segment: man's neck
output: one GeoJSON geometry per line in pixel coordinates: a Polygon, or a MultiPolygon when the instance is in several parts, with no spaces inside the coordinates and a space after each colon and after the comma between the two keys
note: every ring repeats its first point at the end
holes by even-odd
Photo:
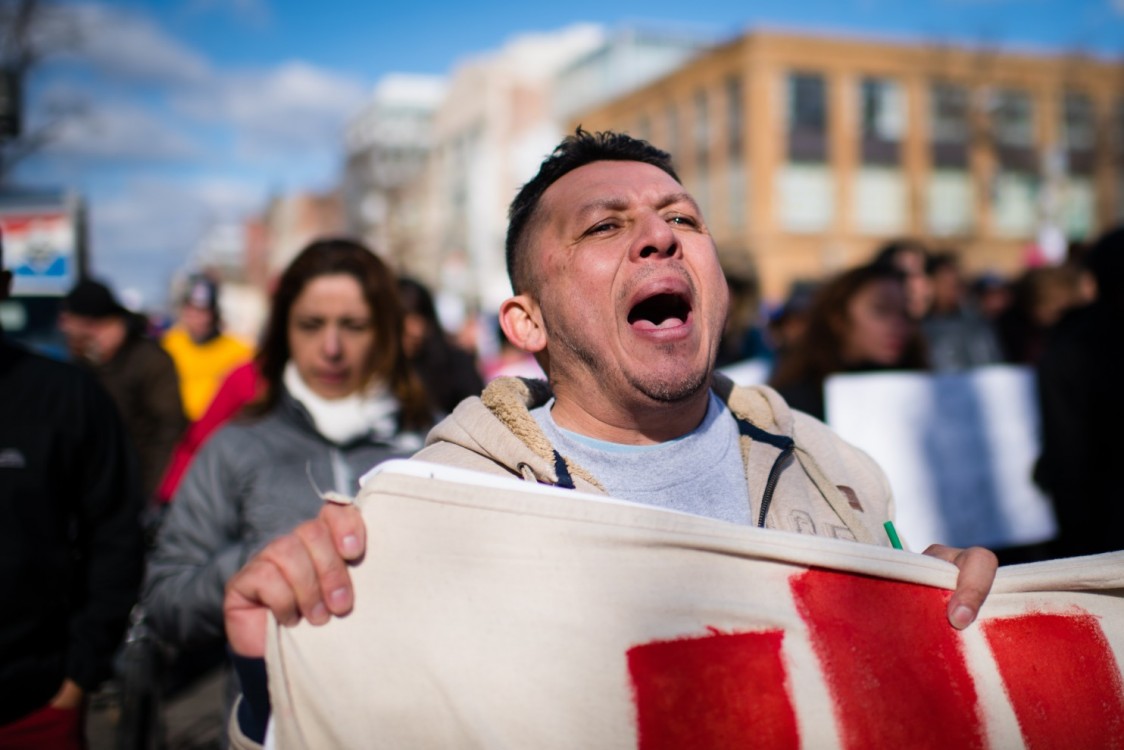
{"type": "Polygon", "coordinates": [[[607,404],[580,400],[565,392],[555,392],[555,401],[551,414],[558,427],[595,439],[626,445],[647,445],[665,442],[686,435],[698,427],[706,416],[709,399],[709,388],[703,388],[686,399],[672,403],[650,400],[632,405],[607,404]]]}

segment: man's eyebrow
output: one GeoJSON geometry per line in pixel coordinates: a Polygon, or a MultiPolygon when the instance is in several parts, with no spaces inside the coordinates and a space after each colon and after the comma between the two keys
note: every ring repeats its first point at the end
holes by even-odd
{"type": "Polygon", "coordinates": [[[688,203],[694,210],[698,211],[698,205],[691,195],[685,191],[669,194],[663,197],[657,204],[657,209],[662,209],[677,203],[688,203]]]}
{"type": "MultiPolygon", "coordinates": [[[[601,211],[624,211],[630,207],[630,202],[625,198],[617,196],[610,196],[601,198],[595,198],[580,205],[574,215],[575,219],[582,220],[589,214],[601,211]]],[[[695,211],[699,211],[697,204],[690,194],[684,191],[664,195],[656,203],[657,211],[679,203],[688,203],[695,211]]]]}
{"type": "Polygon", "coordinates": [[[574,217],[579,220],[583,220],[590,214],[602,211],[623,211],[628,208],[629,202],[623,197],[610,197],[596,198],[586,202],[582,203],[574,214],[574,217]]]}

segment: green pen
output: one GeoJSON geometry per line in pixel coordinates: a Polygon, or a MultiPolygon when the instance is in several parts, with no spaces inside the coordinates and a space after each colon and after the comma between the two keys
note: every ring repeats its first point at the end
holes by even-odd
{"type": "Polygon", "coordinates": [[[886,521],[883,525],[893,547],[893,548],[901,550],[903,547],[892,521],[886,521]]]}

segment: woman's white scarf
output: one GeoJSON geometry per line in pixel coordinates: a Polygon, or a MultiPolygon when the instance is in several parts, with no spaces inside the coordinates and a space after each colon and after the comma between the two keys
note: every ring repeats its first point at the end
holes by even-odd
{"type": "Polygon", "coordinates": [[[383,382],[375,381],[365,389],[339,399],[326,399],[316,394],[302,379],[294,363],[290,360],[286,365],[283,376],[283,382],[290,395],[300,403],[308,412],[316,429],[321,435],[338,444],[344,444],[369,435],[380,441],[390,441],[397,433],[399,404],[383,382]]]}

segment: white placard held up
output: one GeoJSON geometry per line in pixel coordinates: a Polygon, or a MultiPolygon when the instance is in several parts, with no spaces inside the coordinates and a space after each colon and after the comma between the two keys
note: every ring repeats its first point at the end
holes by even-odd
{"type": "Polygon", "coordinates": [[[1047,541],[1056,535],[1056,524],[1049,501],[1032,482],[1031,474],[1040,447],[1039,424],[1033,372],[1026,367],[992,366],[954,374],[903,373],[875,373],[832,376],[825,385],[826,421],[847,441],[867,451],[887,473],[896,501],[898,531],[913,549],[919,550],[934,542],[961,547],[977,545],[999,548],[1047,541]]]}

